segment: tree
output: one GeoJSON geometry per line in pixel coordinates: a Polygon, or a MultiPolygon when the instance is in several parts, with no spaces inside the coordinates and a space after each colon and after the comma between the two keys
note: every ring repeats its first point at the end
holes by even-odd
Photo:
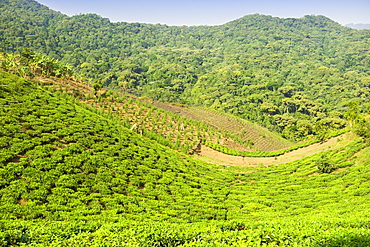
{"type": "Polygon", "coordinates": [[[314,129],[316,134],[318,138],[321,142],[325,141],[326,137],[327,139],[328,129],[329,127],[323,124],[322,122],[318,121],[317,123],[316,121],[315,127],[314,129]]]}
{"type": "Polygon", "coordinates": [[[348,103],[348,109],[346,113],[345,112],[345,116],[349,122],[351,128],[355,123],[356,123],[360,121],[362,117],[361,116],[359,108],[358,102],[357,102],[352,101],[348,103]]]}
{"type": "Polygon", "coordinates": [[[295,89],[294,87],[290,86],[283,86],[285,87],[280,87],[278,90],[278,92],[284,95],[284,97],[285,97],[289,98],[293,96],[295,89]]]}
{"type": "Polygon", "coordinates": [[[270,115],[273,115],[281,113],[279,112],[279,108],[275,105],[271,103],[262,103],[260,107],[261,111],[266,113],[270,115]]]}
{"type": "Polygon", "coordinates": [[[368,110],[368,111],[367,115],[363,116],[361,116],[361,118],[356,124],[354,129],[355,133],[362,137],[363,137],[366,142],[370,142],[370,103],[367,103],[366,106],[368,110]]]}
{"type": "Polygon", "coordinates": [[[355,130],[355,133],[362,137],[363,137],[366,142],[370,142],[370,119],[367,119],[363,118],[357,123],[354,130],[355,130]]]}
{"type": "Polygon", "coordinates": [[[316,165],[320,173],[330,173],[334,171],[335,169],[334,165],[330,159],[325,155],[323,155],[316,161],[316,165]]]}
{"type": "Polygon", "coordinates": [[[135,83],[139,80],[140,76],[141,75],[137,74],[136,73],[129,70],[126,70],[122,72],[121,73],[117,79],[118,83],[118,87],[119,86],[125,91],[132,86],[135,86],[135,83]]]}
{"type": "Polygon", "coordinates": [[[102,90],[103,84],[99,79],[97,82],[96,80],[93,84],[94,92],[95,95],[96,93],[96,92],[100,90],[101,88],[102,90]]]}
{"type": "Polygon", "coordinates": [[[266,84],[266,88],[268,88],[268,89],[273,91],[277,89],[279,86],[280,85],[276,82],[269,82],[266,84]]]}
{"type": "Polygon", "coordinates": [[[370,89],[370,76],[368,76],[366,77],[361,80],[362,84],[366,87],[369,87],[370,89]]]}
{"type": "Polygon", "coordinates": [[[300,133],[301,137],[304,137],[309,135],[313,133],[313,128],[312,123],[308,120],[298,120],[296,125],[297,127],[297,131],[300,133]]]}

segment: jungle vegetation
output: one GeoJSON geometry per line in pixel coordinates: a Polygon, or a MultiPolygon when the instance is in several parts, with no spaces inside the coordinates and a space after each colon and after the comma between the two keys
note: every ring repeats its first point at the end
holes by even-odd
{"type": "Polygon", "coordinates": [[[301,140],[311,134],[318,135],[320,126],[337,129],[344,128],[343,115],[350,100],[363,104],[369,96],[370,85],[369,68],[369,56],[370,30],[356,30],[342,26],[324,16],[308,16],[284,19],[261,15],[251,15],[217,26],[174,26],[119,22],[114,24],[107,19],[94,14],[83,14],[70,17],[52,10],[32,0],[5,0],[0,3],[1,30],[1,52],[18,53],[25,47],[69,64],[79,73],[108,87],[119,89],[140,96],[146,96],[156,101],[171,102],[216,109],[222,112],[230,113],[259,124],[271,130],[282,133],[284,137],[293,140],[301,140]]]}
{"type": "Polygon", "coordinates": [[[345,28],[323,16],[307,16],[297,19],[283,19],[260,15],[251,15],[219,26],[179,27],[133,23],[113,23],[97,15],[87,14],[70,17],[54,11],[32,0],[5,0],[0,2],[0,50],[0,123],[0,246],[314,246],[370,246],[370,181],[370,105],[368,101],[369,89],[369,31],[345,28]],[[263,164],[246,167],[232,167],[207,163],[190,154],[195,145],[208,145],[232,155],[273,156],[319,141],[325,141],[332,135],[340,135],[333,147],[308,156],[303,155],[288,163],[268,166],[263,164]],[[156,107],[156,101],[188,104],[189,119],[156,107]],[[254,128],[249,120],[264,126],[276,133],[254,128]],[[251,149],[247,151],[231,149],[237,146],[251,149]],[[226,146],[225,139],[234,141],[232,146],[226,146]],[[259,134],[249,135],[237,129],[259,134]]]}

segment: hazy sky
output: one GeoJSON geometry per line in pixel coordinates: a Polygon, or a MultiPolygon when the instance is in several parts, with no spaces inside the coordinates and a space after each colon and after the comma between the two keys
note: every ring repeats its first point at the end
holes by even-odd
{"type": "Polygon", "coordinates": [[[170,25],[219,25],[241,17],[245,15],[258,13],[270,15],[278,17],[301,17],[308,14],[320,15],[324,15],[341,24],[356,23],[370,23],[370,0],[37,0],[41,3],[54,10],[59,11],[70,16],[83,13],[95,13],[107,18],[114,22],[118,21],[148,23],[158,23],[170,25]]]}

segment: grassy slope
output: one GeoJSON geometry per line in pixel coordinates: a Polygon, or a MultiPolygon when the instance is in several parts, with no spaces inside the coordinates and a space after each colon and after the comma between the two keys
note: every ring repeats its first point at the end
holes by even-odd
{"type": "Polygon", "coordinates": [[[266,151],[272,151],[286,148],[292,145],[293,143],[283,138],[277,134],[271,132],[266,129],[259,126],[248,121],[234,116],[225,114],[208,109],[204,108],[191,108],[190,111],[200,117],[204,120],[210,122],[221,129],[230,133],[237,137],[246,142],[250,141],[257,150],[266,151]]]}
{"type": "MultiPolygon", "coordinates": [[[[199,152],[206,147],[198,145],[201,140],[216,144],[218,143],[232,150],[249,150],[247,151],[260,150],[264,151],[271,150],[282,150],[287,147],[294,151],[296,146],[287,140],[257,125],[229,114],[223,114],[210,109],[200,108],[189,108],[179,105],[154,102],[144,98],[128,97],[124,95],[103,90],[93,95],[93,89],[87,84],[70,80],[42,78],[43,77],[34,79],[63,90],[76,97],[82,102],[94,107],[96,107],[111,115],[121,118],[124,122],[125,127],[130,128],[136,125],[135,131],[160,143],[175,149],[190,153],[199,152]]],[[[316,142],[312,140],[309,142],[300,144],[306,146],[316,142]]],[[[289,161],[299,159],[299,155],[293,159],[282,159],[289,161]]],[[[315,151],[315,147],[311,147],[314,154],[320,150],[315,151]]],[[[212,157],[205,152],[201,155],[212,157]]],[[[258,159],[255,161],[249,163],[256,163],[258,159]]],[[[289,151],[287,156],[291,156],[289,151]]],[[[273,164],[277,162],[267,162],[273,164]]],[[[307,156],[305,153],[301,156],[307,156]]],[[[263,153],[259,155],[263,157],[263,153]]]]}
{"type": "Polygon", "coordinates": [[[370,183],[369,151],[354,135],[338,149],[325,152],[337,170],[329,174],[319,174],[315,162],[322,160],[322,153],[290,163],[260,168],[224,167],[194,161],[191,157],[177,153],[140,136],[120,126],[121,122],[115,118],[89,108],[58,92],[52,92],[4,72],[0,72],[1,134],[0,209],[0,245],[26,244],[72,246],[78,243],[85,245],[172,246],[259,246],[265,244],[307,246],[367,246],[370,242],[368,226],[370,183]]]}
{"type": "MultiPolygon", "coordinates": [[[[257,125],[237,117],[220,113],[202,108],[190,108],[151,101],[146,99],[139,99],[133,96],[127,97],[118,96],[118,93],[113,93],[109,96],[99,97],[99,92],[95,97],[93,94],[93,89],[86,84],[77,82],[70,80],[52,80],[44,78],[37,78],[57,87],[62,86],[66,91],[79,97],[81,101],[95,107],[103,109],[107,112],[112,111],[113,115],[121,117],[124,120],[128,119],[127,128],[136,124],[139,128],[135,130],[146,135],[149,131],[153,132],[157,135],[163,136],[166,140],[163,144],[167,143],[173,148],[171,145],[177,142],[182,146],[188,146],[190,150],[195,150],[201,140],[208,140],[216,144],[221,144],[232,149],[253,151],[254,150],[271,151],[285,148],[293,145],[293,143],[257,125]]],[[[108,95],[110,94],[101,90],[100,94],[108,95]]],[[[180,146],[174,149],[182,150],[180,146]]],[[[154,134],[151,138],[155,138],[154,134]]]]}

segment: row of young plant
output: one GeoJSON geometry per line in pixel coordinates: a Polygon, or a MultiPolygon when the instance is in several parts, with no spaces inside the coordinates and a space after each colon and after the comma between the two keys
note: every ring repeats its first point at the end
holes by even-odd
{"type": "MultiPolygon", "coordinates": [[[[17,244],[27,244],[71,246],[77,243],[82,244],[114,246],[120,245],[135,246],[207,246],[211,243],[216,246],[366,246],[370,240],[368,236],[369,223],[367,219],[369,214],[366,197],[370,191],[366,178],[369,174],[369,163],[353,167],[344,172],[318,175],[310,174],[316,171],[313,160],[320,160],[320,156],[306,158],[302,161],[268,168],[261,168],[257,171],[246,170],[242,168],[235,168],[233,177],[241,182],[233,181],[227,201],[219,205],[225,205],[232,220],[226,221],[219,219],[210,221],[184,222],[177,218],[160,218],[158,215],[169,210],[164,208],[162,213],[156,212],[158,221],[144,211],[135,213],[136,220],[127,220],[131,216],[119,214],[109,214],[107,210],[103,215],[81,216],[69,216],[67,221],[24,221],[4,220],[0,222],[1,231],[0,240],[4,245],[17,244]],[[250,211],[244,215],[236,211],[250,211]]],[[[338,151],[330,151],[327,155],[334,162],[342,163],[343,168],[345,161],[364,147],[359,147],[358,143],[354,143],[338,151]]],[[[213,193],[217,193],[218,188],[214,188],[213,193]]],[[[212,212],[204,211],[205,215],[212,212]]]]}
{"type": "MultiPolygon", "coordinates": [[[[98,83],[94,84],[94,94],[83,95],[75,87],[76,83],[68,79],[68,82],[72,88],[65,88],[59,86],[60,91],[71,94],[74,98],[92,102],[92,107],[103,109],[111,117],[121,115],[124,123],[125,127],[130,128],[134,127],[135,131],[148,137],[162,144],[185,153],[193,153],[197,148],[199,144],[202,140],[207,140],[215,145],[222,143],[227,139],[244,146],[251,148],[254,144],[251,139],[237,136],[228,130],[224,131],[217,130],[205,123],[182,117],[155,107],[147,102],[136,99],[124,95],[120,97],[117,92],[109,91],[105,92],[101,95],[97,95],[97,90],[101,87],[95,88],[98,83]]],[[[48,77],[63,77],[67,79],[77,78],[72,69],[54,59],[49,58],[42,54],[36,53],[25,48],[19,56],[3,53],[0,58],[4,70],[17,74],[23,77],[32,77],[36,75],[40,75],[48,77]]]]}
{"type": "Polygon", "coordinates": [[[212,246],[243,246],[247,247],[270,246],[326,246],[330,247],[341,246],[370,246],[370,239],[369,220],[365,217],[357,218],[352,216],[344,220],[332,217],[325,220],[319,220],[313,215],[303,217],[274,220],[268,223],[257,221],[246,222],[241,220],[228,222],[222,221],[190,223],[177,223],[122,220],[118,222],[96,220],[82,221],[78,222],[74,221],[59,222],[55,221],[43,222],[20,222],[14,221],[0,222],[0,246],[7,246],[48,246],[52,245],[63,246],[140,246],[144,247],[161,246],[205,247],[212,246]]]}
{"type": "MultiPolygon", "coordinates": [[[[183,117],[156,107],[144,100],[142,101],[132,96],[123,95],[119,97],[117,92],[109,91],[102,96],[96,97],[91,110],[99,112],[99,114],[105,114],[108,118],[122,117],[123,125],[127,128],[131,128],[135,126],[134,130],[139,133],[161,144],[186,153],[193,153],[196,149],[199,143],[201,143],[217,151],[236,156],[251,157],[274,157],[285,154],[285,153],[323,141],[323,137],[327,139],[343,134],[349,129],[343,129],[329,132],[308,141],[303,142],[285,149],[269,152],[241,151],[232,149],[219,144],[221,140],[226,137],[241,143],[246,142],[228,132],[217,131],[207,124],[183,117]]],[[[233,116],[227,116],[210,109],[201,109],[216,115],[220,118],[227,118],[234,122],[243,120],[237,119],[233,116]]],[[[243,126],[247,123],[241,122],[243,126]]],[[[61,92],[64,89],[60,88],[61,92]]],[[[252,145],[249,142],[248,146],[252,145]]]]}
{"type": "MultiPolygon", "coordinates": [[[[286,149],[269,152],[244,151],[234,150],[219,144],[216,144],[206,140],[202,140],[202,144],[212,149],[229,155],[247,157],[274,157],[279,156],[292,151],[305,147],[309,146],[316,143],[322,142],[322,140],[321,140],[317,138],[297,144],[286,149]]],[[[327,139],[338,136],[345,133],[349,131],[348,129],[340,129],[342,130],[337,130],[329,133],[326,136],[327,139]]]]}
{"type": "MultiPolygon", "coordinates": [[[[205,138],[210,139],[216,131],[211,129],[207,124],[182,117],[176,114],[158,108],[144,101],[141,101],[128,96],[123,96],[118,99],[111,99],[96,101],[93,104],[94,108],[101,109],[100,111],[113,117],[122,119],[123,126],[170,148],[181,151],[185,153],[192,153],[198,145],[201,139],[205,138]]],[[[217,135],[222,136],[218,132],[217,135]]]]}
{"type": "MultiPolygon", "coordinates": [[[[138,214],[153,217],[161,211],[158,218],[163,219],[179,217],[186,220],[225,219],[225,209],[219,209],[219,204],[225,199],[225,192],[213,193],[207,177],[212,166],[191,159],[162,146],[122,127],[120,120],[100,111],[95,112],[63,93],[54,93],[34,85],[24,80],[0,71],[1,81],[0,121],[3,125],[1,130],[0,167],[0,218],[5,219],[17,218],[24,219],[32,219],[47,218],[51,220],[66,219],[80,215],[98,215],[103,212],[109,217],[120,216],[130,218],[138,214]]],[[[218,183],[225,182],[225,174],[215,174],[212,179],[218,183]]]]}
{"type": "MultiPolygon", "coordinates": [[[[144,100],[139,99],[133,96],[125,95],[120,95],[116,92],[110,91],[105,92],[101,95],[97,95],[93,96],[90,94],[86,96],[81,95],[77,96],[75,92],[62,87],[57,89],[63,93],[68,93],[73,96],[92,106],[92,110],[98,112],[112,118],[121,118],[124,126],[161,144],[186,153],[193,153],[197,148],[201,140],[208,140],[213,143],[220,143],[227,139],[239,143],[245,143],[245,141],[225,131],[218,130],[202,121],[198,121],[188,118],[182,117],[177,114],[156,107],[144,100]]],[[[248,146],[252,145],[249,141],[248,146]]]]}
{"type": "MultiPolygon", "coordinates": [[[[135,212],[153,216],[158,208],[166,207],[162,214],[162,218],[180,217],[186,219],[220,219],[237,218],[246,213],[234,207],[235,202],[239,205],[251,203],[250,197],[239,191],[230,192],[228,183],[235,176],[229,173],[218,174],[216,168],[213,175],[203,164],[189,160],[193,171],[180,159],[186,159],[171,151],[172,158],[167,157],[160,146],[140,139],[139,136],[119,127],[119,121],[102,114],[93,114],[89,109],[81,107],[69,99],[57,98],[47,91],[35,88],[31,88],[20,95],[19,90],[25,90],[29,85],[17,82],[13,84],[17,89],[6,88],[10,91],[3,93],[5,97],[2,101],[2,115],[1,120],[3,124],[1,156],[6,158],[2,162],[0,194],[3,205],[2,210],[8,214],[26,218],[55,217],[50,213],[58,207],[62,218],[77,214],[90,215],[106,208],[110,209],[110,214],[123,214],[127,217],[135,212]],[[131,201],[130,196],[141,200],[131,201]],[[81,186],[89,189],[81,192],[81,186]],[[104,178],[99,184],[94,182],[104,178]],[[73,205],[77,208],[70,211],[73,205]]],[[[251,177],[243,180],[255,179],[251,177]]]]}
{"type": "Polygon", "coordinates": [[[238,142],[250,148],[263,151],[270,151],[282,149],[286,148],[294,143],[285,139],[281,138],[278,134],[270,132],[268,130],[254,124],[243,119],[237,117],[230,114],[220,112],[214,109],[196,107],[198,108],[191,108],[191,111],[195,114],[199,116],[203,119],[211,122],[219,128],[232,134],[234,139],[241,140],[238,142]]]}
{"type": "MultiPolygon", "coordinates": [[[[75,88],[77,82],[69,80],[65,80],[64,83],[73,84],[69,89],[64,87],[46,83],[48,85],[72,96],[76,99],[92,102],[93,110],[110,118],[117,117],[122,117],[123,123],[125,127],[133,130],[161,144],[186,153],[193,153],[197,148],[202,139],[209,140],[214,143],[218,143],[224,138],[238,139],[232,137],[226,131],[222,133],[206,124],[205,123],[182,117],[155,107],[144,100],[140,100],[123,95],[119,96],[118,92],[108,91],[100,95],[96,92],[100,87],[96,88],[94,93],[84,95],[75,88]]],[[[62,77],[65,79],[69,79],[77,78],[70,67],[56,60],[39,53],[25,49],[18,55],[2,53],[0,57],[1,67],[4,70],[18,75],[25,78],[31,78],[35,76],[56,77],[62,77]]],[[[4,154],[3,159],[9,154],[4,154]]],[[[94,83],[95,86],[100,83],[94,83]]]]}
{"type": "Polygon", "coordinates": [[[4,127],[1,131],[1,153],[11,151],[13,155],[0,163],[0,243],[5,246],[13,245],[56,246],[92,245],[163,246],[258,246],[274,245],[287,246],[365,246],[369,244],[368,229],[370,183],[369,148],[365,149],[366,144],[356,141],[343,144],[341,148],[312,156],[290,163],[274,166],[253,168],[237,167],[221,167],[203,163],[169,149],[121,127],[120,120],[91,110],[62,93],[52,93],[1,71],[0,90],[0,120],[4,127]]]}

